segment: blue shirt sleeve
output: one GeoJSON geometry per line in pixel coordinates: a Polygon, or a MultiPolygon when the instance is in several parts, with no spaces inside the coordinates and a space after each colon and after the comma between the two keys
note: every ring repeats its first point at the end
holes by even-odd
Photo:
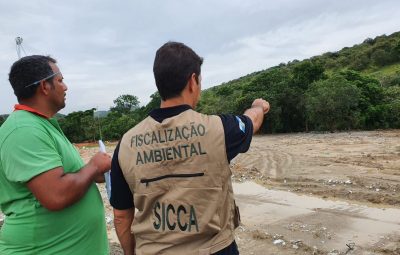
{"type": "Polygon", "coordinates": [[[116,148],[113,155],[111,167],[111,192],[110,203],[114,209],[123,210],[129,209],[134,207],[133,195],[126,181],[119,164],[118,158],[120,143],[119,143],[116,148]]]}
{"type": "Polygon", "coordinates": [[[220,117],[224,128],[226,150],[227,154],[227,158],[229,162],[234,158],[240,153],[247,152],[250,146],[253,134],[253,126],[252,122],[250,118],[244,115],[238,115],[222,114],[218,116],[220,117]]]}

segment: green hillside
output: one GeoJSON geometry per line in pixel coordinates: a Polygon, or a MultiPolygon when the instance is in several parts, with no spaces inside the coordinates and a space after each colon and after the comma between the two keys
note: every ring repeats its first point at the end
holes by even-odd
{"type": "Polygon", "coordinates": [[[400,128],[400,31],[389,36],[383,35],[374,39],[368,38],[363,43],[350,47],[346,47],[337,52],[330,52],[301,61],[296,60],[244,76],[204,91],[199,107],[200,111],[211,114],[220,112],[241,113],[249,106],[254,98],[262,97],[270,101],[272,107],[263,127],[263,132],[293,132],[313,130],[338,130],[388,128],[400,128]]]}

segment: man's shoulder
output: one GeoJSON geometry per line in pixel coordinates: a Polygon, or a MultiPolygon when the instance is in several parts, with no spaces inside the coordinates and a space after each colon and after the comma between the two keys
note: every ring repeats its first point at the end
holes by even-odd
{"type": "Polygon", "coordinates": [[[2,145],[6,140],[13,139],[13,137],[25,137],[34,133],[38,136],[44,135],[48,133],[47,128],[46,122],[40,119],[40,117],[35,116],[35,115],[25,111],[16,111],[11,113],[7,119],[0,128],[0,145],[2,145]]]}
{"type": "Polygon", "coordinates": [[[193,110],[188,110],[187,113],[189,114],[193,114],[193,115],[205,120],[208,119],[206,120],[217,121],[221,121],[221,117],[220,119],[219,115],[211,114],[207,114],[203,113],[193,110]]]}
{"type": "Polygon", "coordinates": [[[20,114],[17,112],[12,112],[5,121],[0,128],[0,144],[2,144],[7,137],[12,133],[19,129],[21,127],[32,125],[28,122],[30,121],[25,121],[24,116],[20,114]]]}
{"type": "Polygon", "coordinates": [[[19,110],[11,113],[3,124],[6,129],[13,129],[23,127],[44,127],[46,122],[42,120],[43,118],[29,112],[21,110],[19,110]]]}

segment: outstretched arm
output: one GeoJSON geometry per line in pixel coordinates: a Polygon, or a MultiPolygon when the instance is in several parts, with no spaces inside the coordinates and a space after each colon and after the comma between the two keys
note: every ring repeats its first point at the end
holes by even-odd
{"type": "Polygon", "coordinates": [[[252,104],[251,108],[247,109],[244,113],[244,115],[248,116],[251,120],[253,124],[253,133],[255,133],[258,131],[262,124],[264,119],[264,115],[269,112],[270,107],[269,103],[265,100],[260,98],[261,99],[255,99],[252,104]]]}

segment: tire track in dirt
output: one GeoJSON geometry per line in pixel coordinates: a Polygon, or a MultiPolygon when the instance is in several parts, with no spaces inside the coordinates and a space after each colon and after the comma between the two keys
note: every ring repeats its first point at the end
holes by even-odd
{"type": "Polygon", "coordinates": [[[267,187],[282,190],[289,190],[293,192],[316,195],[325,198],[332,198],[394,206],[400,206],[400,145],[400,129],[391,131],[348,132],[323,134],[318,133],[254,136],[249,152],[240,155],[232,161],[232,169],[235,181],[242,181],[252,179],[267,187]]]}
{"type": "Polygon", "coordinates": [[[236,160],[232,162],[240,162],[240,165],[245,168],[255,168],[262,174],[276,179],[285,176],[286,172],[289,171],[293,164],[293,156],[290,154],[285,152],[269,150],[268,148],[260,148],[254,147],[252,151],[245,154],[240,154],[236,160]]]}

